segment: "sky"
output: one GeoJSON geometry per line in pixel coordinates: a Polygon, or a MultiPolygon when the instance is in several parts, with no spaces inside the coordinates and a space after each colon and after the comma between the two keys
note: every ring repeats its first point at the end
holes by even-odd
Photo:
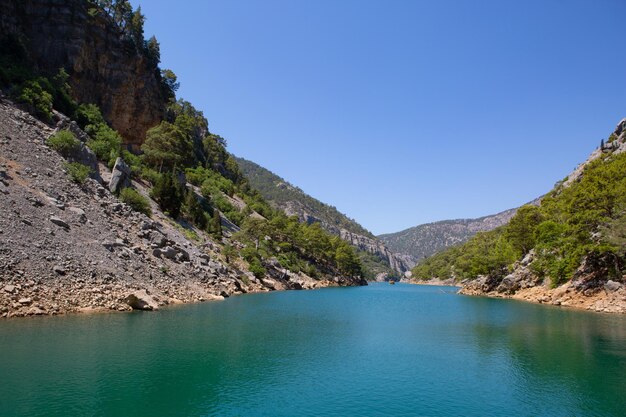
{"type": "Polygon", "coordinates": [[[146,16],[146,38],[154,34],[161,45],[161,67],[173,69],[181,84],[177,94],[205,113],[211,131],[227,139],[229,151],[264,166],[314,197],[334,206],[376,234],[399,231],[416,225],[445,219],[478,217],[517,207],[547,192],[590,154],[626,114],[626,24],[626,0],[480,0],[405,0],[220,0],[131,0],[146,16]]]}

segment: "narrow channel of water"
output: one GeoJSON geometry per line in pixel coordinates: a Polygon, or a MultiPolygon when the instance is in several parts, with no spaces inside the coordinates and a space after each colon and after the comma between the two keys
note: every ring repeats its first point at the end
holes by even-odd
{"type": "Polygon", "coordinates": [[[108,314],[4,320],[0,322],[0,416],[191,416],[207,415],[326,416],[403,415],[454,416],[626,416],[626,317],[575,311],[506,300],[458,296],[448,287],[375,284],[367,287],[297,291],[239,296],[220,302],[174,307],[155,313],[108,314]]]}

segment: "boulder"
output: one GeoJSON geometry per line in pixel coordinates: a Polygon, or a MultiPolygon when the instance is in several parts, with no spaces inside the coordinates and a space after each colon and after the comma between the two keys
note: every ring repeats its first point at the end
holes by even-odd
{"type": "Polygon", "coordinates": [[[76,215],[81,223],[85,223],[87,220],[87,218],[84,210],[80,208],[76,207],[69,207],[69,209],[68,210],[75,215],[76,215]]]}
{"type": "Polygon", "coordinates": [[[68,229],[70,228],[70,225],[66,222],[58,217],[54,216],[51,216],[49,219],[51,222],[58,226],[68,229]]]}
{"type": "Polygon", "coordinates": [[[58,274],[61,275],[65,275],[66,273],[66,269],[61,265],[56,265],[53,267],[53,271],[58,274]]]}
{"type": "Polygon", "coordinates": [[[178,252],[173,247],[169,246],[166,247],[162,249],[156,247],[153,251],[153,255],[157,257],[164,257],[171,260],[175,260],[178,252]]]}
{"type": "Polygon", "coordinates": [[[132,293],[125,297],[123,301],[130,306],[133,310],[146,310],[151,311],[159,309],[158,303],[144,290],[139,290],[132,293]]]}
{"type": "Polygon", "coordinates": [[[614,292],[620,290],[623,286],[621,283],[610,280],[608,280],[604,285],[604,289],[609,292],[614,292]]]}
{"type": "Polygon", "coordinates": [[[130,186],[130,178],[131,172],[130,168],[124,161],[121,157],[118,157],[115,162],[109,184],[109,190],[114,193],[118,192],[123,188],[130,186]]]}

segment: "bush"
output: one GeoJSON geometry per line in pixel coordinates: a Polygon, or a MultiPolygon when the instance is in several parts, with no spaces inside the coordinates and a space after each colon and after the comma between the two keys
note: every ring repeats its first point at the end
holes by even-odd
{"type": "Polygon", "coordinates": [[[49,146],[60,154],[65,157],[69,156],[78,150],[80,146],[80,142],[76,138],[72,132],[65,130],[63,130],[51,136],[46,142],[49,146]]]}
{"type": "Polygon", "coordinates": [[[68,174],[74,182],[82,185],[91,174],[92,172],[91,168],[83,164],[76,162],[72,162],[70,163],[65,163],[65,168],[68,174]]]}
{"type": "Polygon", "coordinates": [[[115,160],[120,155],[122,139],[120,135],[106,124],[100,124],[96,125],[89,125],[87,131],[91,137],[87,144],[101,161],[108,163],[115,160]]]}
{"type": "Polygon", "coordinates": [[[256,278],[260,278],[264,277],[267,271],[266,270],[261,263],[257,258],[254,258],[249,264],[249,268],[250,272],[252,272],[256,278]]]}
{"type": "Polygon", "coordinates": [[[120,199],[123,203],[127,204],[135,210],[148,216],[152,214],[149,201],[142,195],[134,189],[130,188],[123,188],[120,193],[120,199]]]}
{"type": "Polygon", "coordinates": [[[20,91],[17,97],[17,100],[26,105],[29,112],[46,120],[50,120],[52,115],[53,101],[53,96],[42,87],[41,79],[31,80],[25,82],[20,91]]]}
{"type": "Polygon", "coordinates": [[[81,104],[77,109],[75,113],[75,118],[80,127],[84,129],[90,125],[95,126],[106,123],[102,115],[98,106],[94,104],[81,104]]]}

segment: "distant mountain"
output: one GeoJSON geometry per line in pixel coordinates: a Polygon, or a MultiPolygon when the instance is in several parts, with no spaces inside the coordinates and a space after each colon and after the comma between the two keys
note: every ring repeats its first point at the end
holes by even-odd
{"type": "Polygon", "coordinates": [[[398,255],[389,250],[385,245],[369,231],[352,219],[341,213],[334,207],[319,201],[277,175],[253,162],[237,157],[235,159],[244,175],[249,181],[251,186],[259,191],[264,198],[272,205],[290,215],[298,216],[300,220],[310,224],[319,223],[325,229],[341,238],[361,250],[361,259],[370,273],[368,278],[372,279],[377,274],[383,272],[392,272],[401,273],[409,269],[413,264],[407,257],[398,255]]]}
{"type": "Polygon", "coordinates": [[[479,232],[492,230],[507,223],[517,211],[516,207],[496,214],[474,219],[466,219],[446,220],[420,225],[394,233],[379,235],[378,238],[382,241],[394,252],[410,256],[414,260],[414,264],[419,261],[447,248],[464,242],[474,235],[479,232]]]}

